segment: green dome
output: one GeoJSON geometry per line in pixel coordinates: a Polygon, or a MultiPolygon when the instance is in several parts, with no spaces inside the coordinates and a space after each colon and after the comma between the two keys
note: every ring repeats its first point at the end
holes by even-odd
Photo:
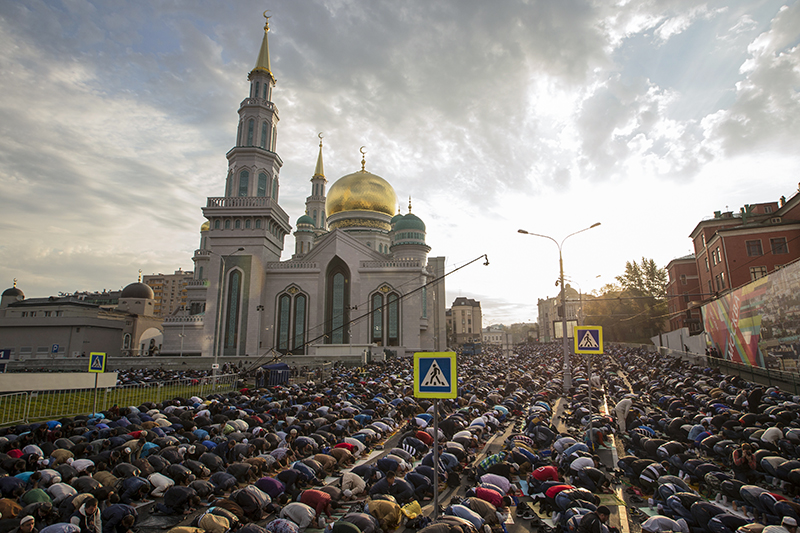
{"type": "Polygon", "coordinates": [[[393,230],[397,232],[405,230],[412,230],[425,232],[426,228],[425,225],[421,219],[412,213],[410,213],[400,218],[394,225],[393,230]]]}
{"type": "Polygon", "coordinates": [[[314,226],[314,222],[312,218],[306,214],[305,214],[298,218],[298,219],[296,223],[298,226],[306,224],[309,225],[314,226]]]}
{"type": "Polygon", "coordinates": [[[403,218],[403,215],[399,212],[391,219],[390,224],[390,225],[394,225],[397,222],[403,218]]]}

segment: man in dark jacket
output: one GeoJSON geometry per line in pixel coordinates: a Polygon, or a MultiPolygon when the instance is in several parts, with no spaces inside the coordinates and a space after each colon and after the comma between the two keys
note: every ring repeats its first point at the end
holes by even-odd
{"type": "Polygon", "coordinates": [[[138,516],[136,509],[130,505],[122,504],[113,504],[106,508],[101,514],[103,527],[103,533],[129,533],[135,522],[138,516]]]}
{"type": "Polygon", "coordinates": [[[584,515],[579,524],[578,533],[603,533],[603,525],[607,522],[610,515],[610,511],[608,507],[604,506],[599,506],[596,511],[591,512],[584,515]]]}

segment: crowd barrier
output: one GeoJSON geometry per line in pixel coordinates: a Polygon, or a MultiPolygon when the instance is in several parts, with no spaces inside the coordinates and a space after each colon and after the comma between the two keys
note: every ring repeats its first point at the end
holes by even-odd
{"type": "Polygon", "coordinates": [[[202,398],[213,393],[225,393],[237,389],[240,378],[238,374],[228,374],[215,377],[191,378],[160,382],[109,387],[20,392],[0,395],[0,426],[55,419],[107,410],[115,406],[119,407],[138,406],[145,402],[157,403],[171,398],[197,396],[202,398]]]}

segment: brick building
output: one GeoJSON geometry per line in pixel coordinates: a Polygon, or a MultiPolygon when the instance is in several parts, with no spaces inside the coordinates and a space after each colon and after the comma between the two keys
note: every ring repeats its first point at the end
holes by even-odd
{"type": "Polygon", "coordinates": [[[194,277],[192,271],[184,271],[180,269],[169,275],[162,274],[154,275],[147,275],[143,276],[143,282],[152,288],[155,296],[155,315],[162,317],[170,316],[187,304],[187,286],[190,280],[194,277]]]}
{"type": "Polygon", "coordinates": [[[667,292],[669,314],[670,332],[686,327],[692,335],[702,332],[701,322],[702,318],[699,306],[704,298],[700,285],[695,256],[689,255],[684,257],[673,259],[667,266],[668,279],[667,292]]]}
{"type": "Polygon", "coordinates": [[[738,213],[726,212],[716,212],[713,218],[699,222],[690,235],[693,241],[700,288],[704,296],[703,300],[708,300],[761,277],[800,257],[800,194],[796,194],[787,201],[784,196],[780,201],[746,205],[738,213]]]}

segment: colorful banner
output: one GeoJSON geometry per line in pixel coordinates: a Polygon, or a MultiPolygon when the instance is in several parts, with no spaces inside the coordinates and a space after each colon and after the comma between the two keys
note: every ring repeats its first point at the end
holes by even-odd
{"type": "Polygon", "coordinates": [[[711,340],[711,346],[725,359],[753,366],[765,367],[765,357],[797,358],[800,353],[800,270],[800,262],[795,262],[777,271],[737,289],[726,295],[703,306],[702,313],[705,331],[711,340]]]}

